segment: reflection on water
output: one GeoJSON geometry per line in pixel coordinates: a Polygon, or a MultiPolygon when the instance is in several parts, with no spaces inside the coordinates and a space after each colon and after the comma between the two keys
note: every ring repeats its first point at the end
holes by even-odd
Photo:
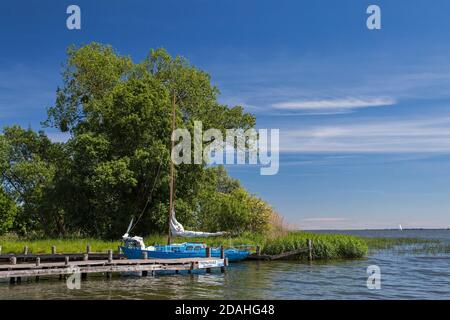
{"type": "MultiPolygon", "coordinates": [[[[109,281],[100,276],[90,276],[87,281],[83,281],[80,290],[68,290],[64,282],[51,277],[38,283],[33,281],[11,286],[7,283],[0,283],[0,299],[450,299],[450,254],[411,253],[405,252],[401,254],[395,253],[390,249],[371,254],[367,259],[351,261],[316,262],[309,264],[294,262],[256,262],[250,261],[231,265],[225,274],[220,273],[184,275],[166,275],[146,278],[125,276],[118,276],[109,281]],[[366,286],[367,275],[366,270],[368,266],[374,264],[381,267],[382,290],[368,290],[366,286]]],[[[409,237],[438,238],[448,243],[450,242],[450,230],[437,231],[414,231],[409,237]]],[[[371,232],[370,236],[387,236],[385,231],[371,232]]],[[[399,236],[393,230],[388,236],[399,236]]],[[[368,235],[363,231],[357,231],[363,235],[368,235]]]]}

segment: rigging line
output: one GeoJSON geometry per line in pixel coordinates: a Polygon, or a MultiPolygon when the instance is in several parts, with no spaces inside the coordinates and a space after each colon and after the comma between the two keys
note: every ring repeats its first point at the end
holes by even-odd
{"type": "Polygon", "coordinates": [[[152,197],[152,195],[156,186],[157,181],[159,177],[161,169],[161,163],[159,163],[158,171],[156,176],[154,182],[151,192],[148,198],[147,199],[146,203],[137,220],[136,221],[132,226],[129,231],[130,232],[138,223],[142,217],[144,213],[147,208],[148,204],[149,204],[152,197]]]}

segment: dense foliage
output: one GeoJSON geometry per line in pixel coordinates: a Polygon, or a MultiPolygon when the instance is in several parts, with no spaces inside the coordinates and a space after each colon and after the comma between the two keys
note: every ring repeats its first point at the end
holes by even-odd
{"type": "MultiPolygon", "coordinates": [[[[70,139],[64,143],[52,143],[44,133],[16,126],[6,127],[0,137],[0,155],[1,185],[4,191],[0,192],[0,232],[13,231],[21,234],[41,236],[77,235],[114,238],[122,235],[132,216],[141,217],[134,232],[144,234],[166,232],[168,216],[170,140],[171,134],[171,103],[174,98],[177,107],[176,126],[193,131],[193,121],[202,121],[204,130],[214,128],[224,131],[231,128],[246,130],[255,126],[255,118],[240,106],[230,107],[217,103],[218,89],[212,85],[209,75],[193,66],[183,57],[172,58],[164,49],[153,50],[141,63],[134,63],[129,57],[120,55],[112,47],[93,43],[79,48],[68,48],[68,57],[62,74],[63,86],[57,89],[55,106],[48,108],[48,119],[43,123],[47,127],[53,127],[70,134],[70,139]]],[[[176,167],[175,207],[178,220],[187,227],[210,231],[223,230],[237,233],[245,231],[262,232],[267,229],[272,210],[266,203],[248,193],[220,167],[209,168],[204,163],[197,165],[180,165],[176,167]]]]}

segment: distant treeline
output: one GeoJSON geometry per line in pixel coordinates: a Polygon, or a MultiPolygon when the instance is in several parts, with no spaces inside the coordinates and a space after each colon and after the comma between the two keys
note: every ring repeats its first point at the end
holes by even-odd
{"type": "MultiPolygon", "coordinates": [[[[172,57],[163,49],[152,50],[142,62],[134,63],[130,57],[120,55],[110,46],[93,43],[79,48],[70,47],[67,52],[68,56],[62,72],[62,86],[56,90],[56,103],[47,109],[48,118],[42,123],[44,128],[56,128],[70,135],[69,141],[62,143],[52,142],[43,131],[37,132],[14,125],[4,128],[0,138],[0,235],[9,232],[30,237],[79,236],[114,238],[123,234],[132,216],[141,218],[134,231],[140,234],[161,233],[167,231],[169,188],[169,169],[171,126],[171,104],[174,97],[177,105],[176,126],[192,130],[194,121],[202,121],[204,130],[215,128],[223,131],[233,128],[246,130],[255,126],[255,116],[245,113],[240,106],[230,107],[217,102],[218,90],[212,83],[209,75],[193,66],[183,57],[172,57]]],[[[176,165],[175,206],[178,220],[187,227],[207,231],[225,230],[235,234],[246,231],[260,233],[268,230],[274,213],[268,204],[245,191],[238,181],[229,177],[223,167],[208,167],[205,163],[201,165],[176,165]]]]}

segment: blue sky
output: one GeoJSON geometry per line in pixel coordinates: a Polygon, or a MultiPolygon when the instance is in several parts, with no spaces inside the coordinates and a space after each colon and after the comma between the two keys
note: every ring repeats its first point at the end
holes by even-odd
{"type": "MultiPolygon", "coordinates": [[[[450,2],[445,0],[377,1],[348,0],[282,1],[249,0],[129,1],[96,0],[92,1],[18,1],[0,2],[0,125],[19,124],[37,129],[46,117],[45,108],[53,104],[66,47],[71,44],[84,44],[93,41],[111,44],[121,53],[129,55],[136,61],[141,60],[151,48],[164,47],[171,53],[186,56],[194,64],[210,73],[214,82],[221,91],[220,102],[239,105],[256,114],[258,128],[280,128],[281,160],[279,175],[260,177],[258,168],[247,166],[228,166],[230,173],[241,180],[249,190],[265,199],[293,225],[304,229],[395,228],[399,223],[406,227],[450,227],[450,75],[450,2]],[[82,30],[69,32],[66,27],[66,7],[71,4],[80,5],[82,14],[82,30]],[[382,14],[382,30],[370,31],[366,28],[366,8],[371,4],[380,5],[382,14]]],[[[56,132],[48,131],[53,140],[64,139],[56,132]]]]}

